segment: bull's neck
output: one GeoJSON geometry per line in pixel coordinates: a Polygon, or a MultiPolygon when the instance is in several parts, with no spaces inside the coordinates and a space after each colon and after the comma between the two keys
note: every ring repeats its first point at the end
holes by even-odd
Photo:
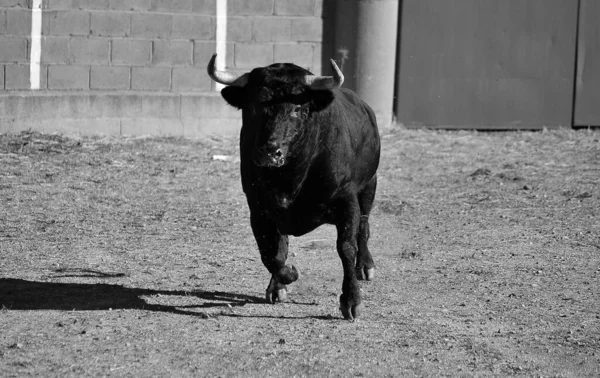
{"type": "Polygon", "coordinates": [[[275,168],[259,168],[259,176],[264,188],[266,196],[275,196],[275,202],[283,207],[287,207],[291,205],[302,190],[303,186],[310,171],[313,161],[318,154],[317,148],[318,132],[309,133],[310,138],[305,135],[290,146],[291,156],[287,159],[287,163],[281,167],[275,168]]]}
{"type": "Polygon", "coordinates": [[[276,192],[287,197],[290,201],[294,199],[301,190],[309,170],[310,166],[310,160],[308,156],[294,156],[283,166],[275,168],[259,168],[259,173],[260,181],[269,192],[276,192]]]}

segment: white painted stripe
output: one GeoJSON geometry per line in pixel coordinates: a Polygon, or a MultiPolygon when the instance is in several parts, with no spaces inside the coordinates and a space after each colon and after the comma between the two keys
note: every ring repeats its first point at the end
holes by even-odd
{"type": "Polygon", "coordinates": [[[36,90],[40,89],[40,67],[41,55],[42,9],[42,0],[32,0],[31,17],[31,43],[32,43],[30,51],[30,87],[32,90],[36,90]]]}
{"type": "MultiPolygon", "coordinates": [[[[224,70],[226,65],[227,43],[227,0],[216,0],[216,48],[217,58],[215,63],[218,70],[224,70]]],[[[215,87],[218,92],[225,86],[217,83],[215,87]]]]}

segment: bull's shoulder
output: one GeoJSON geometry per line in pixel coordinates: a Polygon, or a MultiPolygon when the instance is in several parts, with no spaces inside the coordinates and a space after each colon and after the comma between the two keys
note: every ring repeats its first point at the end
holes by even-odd
{"type": "Polygon", "coordinates": [[[340,88],[333,91],[336,99],[340,102],[355,106],[362,106],[364,103],[357,94],[353,91],[349,89],[345,88],[340,88]]]}
{"type": "Polygon", "coordinates": [[[377,122],[375,114],[371,107],[359,97],[356,93],[349,89],[344,88],[340,88],[333,91],[334,95],[334,100],[331,107],[331,114],[334,124],[342,125],[347,128],[363,130],[369,134],[373,133],[378,134],[377,122]]]}

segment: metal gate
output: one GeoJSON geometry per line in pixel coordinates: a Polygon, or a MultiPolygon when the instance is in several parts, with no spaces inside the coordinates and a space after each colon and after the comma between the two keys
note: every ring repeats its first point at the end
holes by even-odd
{"type": "MultiPolygon", "coordinates": [[[[578,0],[404,0],[402,9],[397,81],[396,117],[398,121],[408,127],[431,127],[496,129],[558,127],[571,127],[573,120],[573,100],[577,31],[578,0]]],[[[599,19],[597,0],[586,0],[588,26],[581,38],[595,34],[595,50],[589,47],[585,49],[585,65],[582,75],[583,80],[593,79],[594,85],[581,86],[581,104],[578,108],[577,120],[598,119],[598,107],[590,105],[600,92],[600,71],[597,27],[591,24],[599,19]]]]}
{"type": "Polygon", "coordinates": [[[600,126],[600,27],[598,23],[600,19],[600,3],[596,0],[580,0],[580,11],[578,39],[577,69],[576,82],[574,126],[600,126]]]}

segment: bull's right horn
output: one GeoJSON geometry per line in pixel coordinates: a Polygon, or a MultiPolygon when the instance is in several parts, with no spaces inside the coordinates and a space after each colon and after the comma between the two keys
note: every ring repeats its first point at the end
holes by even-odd
{"type": "Polygon", "coordinates": [[[307,75],[305,78],[305,82],[311,89],[322,90],[330,90],[336,88],[341,87],[344,81],[344,76],[339,68],[333,59],[330,60],[333,71],[333,76],[325,76],[307,75]]]}
{"type": "Polygon", "coordinates": [[[207,69],[208,74],[211,79],[218,83],[225,85],[232,86],[243,87],[247,84],[248,78],[248,72],[240,76],[230,72],[217,70],[215,64],[217,54],[215,52],[212,56],[208,64],[207,69]]]}

